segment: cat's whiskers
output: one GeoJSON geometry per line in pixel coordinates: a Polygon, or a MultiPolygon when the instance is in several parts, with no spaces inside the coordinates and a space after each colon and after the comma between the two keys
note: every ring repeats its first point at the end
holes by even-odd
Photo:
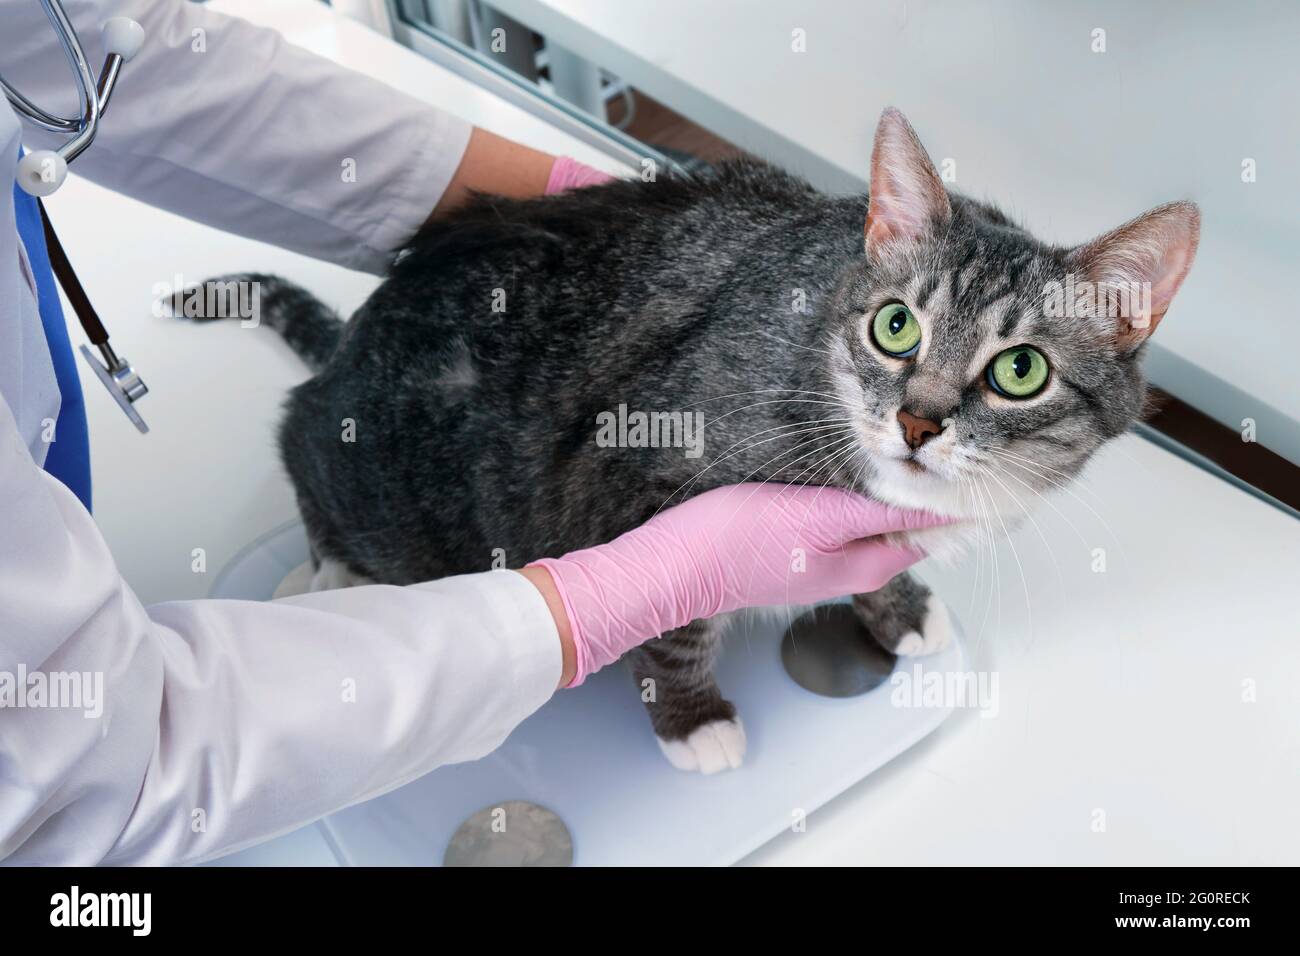
{"type": "Polygon", "coordinates": [[[989,511],[992,507],[992,499],[979,475],[972,475],[973,482],[980,495],[980,512],[981,518],[988,532],[986,539],[990,556],[990,588],[986,600],[985,610],[971,656],[978,652],[988,621],[989,613],[992,609],[995,595],[997,603],[996,627],[1000,627],[1001,619],[1000,580],[1000,563],[997,552],[996,540],[989,511]]]}
{"type": "MultiPolygon", "coordinates": [[[[818,454],[826,453],[841,446],[845,443],[855,441],[856,435],[850,435],[827,442],[820,447],[786,464],[782,468],[791,468],[800,461],[818,454]]],[[[778,493],[765,507],[763,514],[770,508],[779,502],[785,491],[790,487],[790,483],[780,483],[778,493]]],[[[761,465],[747,476],[741,483],[746,482],[761,470],[782,455],[778,455],[761,465]]],[[[733,515],[739,513],[759,489],[755,488],[749,492],[739,508],[734,511],[733,515]]],[[[799,475],[806,473],[807,469],[799,475]]]]}
{"type": "MultiPolygon", "coordinates": [[[[1019,557],[1017,549],[999,509],[995,507],[994,514],[997,518],[1005,538],[1011,550],[1021,578],[1026,603],[1027,623],[1030,643],[1032,643],[1033,635],[1032,606],[1027,581],[1022,562],[1019,557]]],[[[988,471],[987,476],[997,482],[997,477],[988,471]]]]}
{"type": "Polygon", "coordinates": [[[1079,539],[1087,548],[1090,544],[1082,533],[1066,514],[1060,510],[1050,498],[1018,475],[1004,467],[1011,462],[1000,462],[992,460],[984,463],[983,467],[998,468],[1004,476],[1015,481],[1033,493],[1059,516],[1061,517],[1079,539]]]}
{"type": "MultiPolygon", "coordinates": [[[[736,442],[723,451],[723,455],[711,462],[676,489],[659,506],[653,514],[657,514],[679,495],[688,490],[710,470],[720,464],[767,443],[822,432],[829,434],[817,434],[787,450],[784,454],[802,447],[815,441],[831,437],[840,432],[850,430],[846,420],[809,420],[809,422],[787,424],[764,429],[736,442]],[[755,442],[752,439],[766,432],[808,424],[814,421],[818,421],[823,423],[789,431],[755,442]],[[734,451],[730,451],[743,442],[751,442],[734,451]]],[[[778,455],[765,464],[775,460],[782,456],[778,455]]]]}
{"type": "Polygon", "coordinates": [[[844,404],[841,396],[831,393],[807,389],[770,387],[729,393],[695,401],[682,407],[687,408],[692,408],[698,405],[730,398],[764,394],[783,393],[791,393],[805,395],[815,395],[821,398],[829,399],[838,404],[844,404]]]}
{"type": "Polygon", "coordinates": [[[973,472],[969,481],[972,498],[975,503],[979,542],[979,563],[985,570],[985,600],[979,628],[972,649],[972,657],[976,655],[987,632],[996,594],[997,598],[997,617],[1000,622],[1001,614],[1000,585],[1000,564],[997,553],[997,537],[989,511],[991,504],[985,500],[983,484],[973,472]]]}
{"type": "MultiPolygon", "coordinates": [[[[1060,588],[1068,609],[1073,609],[1072,591],[1066,586],[1062,570],[1050,540],[1046,537],[1029,509],[1024,506],[1008,487],[1006,492],[1019,504],[1040,538],[1052,559],[1060,588]]],[[[994,463],[993,469],[1007,479],[1015,481],[1036,495],[1065,520],[1086,548],[1088,542],[1068,518],[1045,496],[1035,488],[1001,465],[994,463]]]]}
{"type": "MultiPolygon", "coordinates": [[[[851,460],[857,449],[855,445],[851,445],[835,453],[826,464],[826,468],[835,463],[835,468],[821,484],[819,489],[814,498],[814,506],[825,487],[833,487],[834,480],[851,460]]],[[[806,515],[800,526],[800,532],[802,532],[807,516],[806,515]]],[[[846,542],[840,546],[843,553],[846,542]]],[[[804,482],[804,487],[811,482],[811,480],[804,482]]]]}
{"type": "Polygon", "coordinates": [[[856,479],[853,483],[854,487],[859,488],[864,488],[868,487],[868,479],[870,475],[869,466],[869,457],[865,454],[859,454],[856,460],[856,479]]]}
{"type": "Polygon", "coordinates": [[[706,427],[714,424],[742,411],[767,405],[782,404],[816,404],[835,407],[847,412],[847,410],[841,403],[825,401],[814,399],[803,399],[794,398],[790,399],[778,399],[756,402],[733,409],[705,423],[706,427]]]}
{"type": "MultiPolygon", "coordinates": [[[[851,445],[832,455],[827,462],[826,467],[838,461],[833,471],[831,471],[814,496],[813,508],[816,504],[826,487],[830,487],[845,465],[850,461],[856,447],[851,445]]],[[[786,606],[788,626],[793,632],[793,621],[789,596],[789,576],[792,570],[787,564],[787,595],[786,606]]],[[[800,524],[799,533],[803,531],[808,516],[806,513],[800,524]]],[[[846,544],[842,544],[840,550],[843,558],[846,544]]]]}
{"type": "MultiPolygon", "coordinates": [[[[1051,485],[1055,488],[1069,495],[1085,508],[1098,520],[1114,542],[1127,565],[1128,559],[1121,540],[1103,516],[1099,513],[1085,500],[1073,491],[1069,485],[1055,480],[1035,470],[1034,467],[1016,458],[1003,455],[1004,460],[1010,465],[1020,468],[1032,474],[1051,485]]],[[[994,454],[1004,454],[996,450],[993,450],[994,454]]]]}
{"type": "MultiPolygon", "coordinates": [[[[837,450],[828,452],[821,460],[806,468],[788,484],[794,486],[805,487],[813,481],[821,471],[843,457],[852,453],[855,446],[851,444],[837,450]],[[813,475],[801,482],[798,480],[811,471],[813,475]]],[[[844,466],[843,462],[835,469],[819,487],[809,510],[801,521],[796,537],[802,532],[808,515],[833,477],[844,466]]],[[[789,574],[793,571],[787,561],[787,594],[786,607],[788,627],[792,628],[793,621],[789,596],[789,574]]],[[[751,570],[750,585],[759,565],[756,560],[751,570]]]]}
{"type": "MultiPolygon", "coordinates": [[[[781,470],[786,469],[791,469],[797,464],[807,458],[824,452],[828,452],[833,449],[838,449],[846,443],[850,443],[856,440],[856,434],[849,434],[826,442],[822,446],[783,465],[781,470]]],[[[740,483],[748,482],[748,481],[782,455],[778,455],[770,459],[748,474],[740,483]]],[[[777,500],[784,491],[796,483],[795,482],[781,482],[780,485],[781,490],[778,494],[778,498],[769,504],[769,508],[777,500]]],[[[807,468],[796,477],[801,477],[808,472],[807,468]]],[[[749,496],[750,498],[758,489],[754,489],[749,496]]]]}
{"type": "Polygon", "coordinates": [[[1065,490],[1073,480],[1067,474],[1059,472],[1048,474],[1041,470],[1048,467],[1036,463],[1031,460],[1012,455],[997,449],[990,449],[990,461],[995,457],[1004,461],[1009,464],[1015,465],[1039,478],[1053,489],[1060,490],[1065,490]]]}
{"type": "MultiPolygon", "coordinates": [[[[829,463],[829,459],[823,459],[822,461],[806,468],[798,475],[793,479],[785,484],[801,487],[805,487],[810,484],[823,467],[826,467],[829,463]],[[814,467],[816,468],[811,477],[801,481],[799,479],[808,474],[814,467]]],[[[835,453],[835,458],[845,452],[851,452],[855,446],[851,445],[841,449],[835,453]]],[[[824,485],[825,481],[820,484],[824,485]]]]}
{"type": "Polygon", "coordinates": [[[1011,452],[1004,448],[990,448],[988,451],[1001,457],[1040,469],[1054,476],[1060,482],[1059,487],[1065,483],[1086,492],[1100,503],[1104,501],[1104,497],[1096,492],[1080,474],[1070,474],[1037,461],[1011,452]]]}
{"type": "MultiPolygon", "coordinates": [[[[790,468],[807,458],[820,453],[831,447],[835,447],[845,442],[852,440],[856,437],[852,434],[835,439],[833,432],[830,436],[824,435],[818,435],[795,446],[784,450],[761,464],[738,482],[732,484],[742,484],[747,482],[774,462],[793,451],[805,445],[821,441],[821,446],[782,466],[782,468],[790,468]]],[[[742,504],[742,508],[752,495],[755,491],[751,491],[742,504]]],[[[667,504],[666,500],[656,511],[656,515],[667,504]]]]}
{"type": "MultiPolygon", "coordinates": [[[[984,560],[983,542],[979,540],[979,546],[975,548],[976,565],[966,609],[973,614],[979,586],[983,576],[984,560]]],[[[973,481],[965,473],[958,473],[957,477],[961,486],[960,493],[963,498],[970,497],[969,508],[963,503],[963,510],[969,511],[972,515],[977,513],[977,503],[974,492],[973,481]]],[[[976,539],[983,538],[983,528],[977,518],[976,529],[976,539]]]]}
{"type": "MultiPolygon", "coordinates": [[[[828,434],[824,435],[819,435],[800,443],[796,448],[809,444],[814,440],[833,439],[830,444],[814,450],[782,465],[774,470],[773,474],[790,469],[803,460],[816,454],[828,447],[837,446],[856,437],[849,425],[841,424],[828,434]]],[[[792,448],[773,456],[752,470],[736,484],[749,482],[790,451],[796,450],[792,448]]],[[[775,481],[775,477],[769,478],[765,477],[757,479],[761,481],[775,481]]],[[[785,486],[790,482],[780,482],[785,486]]]]}
{"type": "MultiPolygon", "coordinates": [[[[805,389],[781,388],[764,388],[725,394],[697,401],[683,407],[690,408],[700,404],[730,398],[753,395],[779,393],[792,393],[798,395],[818,395],[819,399],[791,398],[772,399],[753,403],[733,409],[705,423],[706,427],[724,419],[738,412],[761,406],[775,404],[815,404],[837,407],[847,414],[850,410],[833,394],[805,389]],[[820,398],[832,399],[824,402],[820,398]]],[[[672,499],[685,488],[692,484],[705,472],[726,458],[720,458],[712,463],[671,495],[668,500],[672,499]]],[[[827,424],[850,425],[852,420],[848,418],[822,419],[827,424]]],[[[759,434],[787,426],[783,425],[759,431],[750,436],[752,438],[759,434]]],[[[742,439],[723,451],[724,455],[738,444],[749,439],[742,439]]],[[[666,505],[666,501],[656,509],[656,514],[666,505]]]]}
{"type": "Polygon", "coordinates": [[[827,349],[813,347],[789,341],[781,338],[766,331],[760,331],[759,334],[781,344],[834,357],[832,352],[827,349]]]}
{"type": "MultiPolygon", "coordinates": [[[[1013,477],[1010,472],[999,468],[996,465],[985,472],[991,479],[995,481],[1024,514],[1043,544],[1053,563],[1059,586],[1068,603],[1070,599],[1066,588],[1062,571],[1054,551],[1049,541],[1031,512],[1007,484],[998,477],[999,470],[1008,478],[1013,477]]],[[[1028,605],[1028,591],[1026,586],[1027,613],[1030,613],[1030,643],[1033,639],[1032,624],[1032,615],[1028,605]]]]}
{"type": "MultiPolygon", "coordinates": [[[[825,452],[827,456],[820,460],[822,465],[829,459],[843,451],[850,451],[855,447],[850,443],[847,449],[838,447],[843,445],[847,442],[851,442],[855,439],[855,435],[851,434],[841,438],[830,441],[814,451],[804,455],[782,467],[790,467],[808,457],[825,452]]],[[[733,511],[733,516],[741,511],[757,491],[757,489],[753,489],[746,497],[739,507],[733,511]]],[[[777,497],[769,501],[760,517],[766,514],[767,510],[774,506],[780,500],[781,494],[779,492],[777,497]]],[[[809,466],[796,477],[796,481],[782,484],[782,491],[787,488],[796,483],[797,479],[807,473],[813,466],[809,466]]],[[[756,572],[758,565],[756,558],[755,563],[751,570],[751,583],[753,575],[756,572]]],[[[780,457],[779,455],[760,466],[760,469],[780,457]]],[[[746,477],[745,482],[757,472],[757,470],[746,477]]],[[[769,535],[772,533],[769,528],[769,535]]]]}
{"type": "Polygon", "coordinates": [[[716,465],[761,444],[801,434],[823,428],[837,426],[846,427],[852,422],[848,419],[811,419],[800,422],[783,424],[762,429],[734,442],[724,450],[719,457],[714,460],[687,483],[692,482],[705,472],[716,465]],[[796,431],[787,431],[760,442],[752,442],[758,436],[795,427],[796,431]],[[727,454],[743,445],[733,454],[727,454]]]}

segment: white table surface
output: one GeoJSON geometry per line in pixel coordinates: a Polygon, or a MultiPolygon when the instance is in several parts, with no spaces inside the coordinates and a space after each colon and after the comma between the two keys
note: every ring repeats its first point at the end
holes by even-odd
{"type": "MultiPolygon", "coordinates": [[[[1036,523],[1011,535],[1026,582],[1007,543],[998,548],[999,580],[990,590],[987,557],[958,569],[926,569],[965,624],[976,668],[998,674],[1000,711],[995,718],[959,712],[926,741],[810,817],[807,832],[782,836],[751,857],[754,863],[1298,863],[1300,836],[1293,809],[1300,803],[1300,603],[1294,587],[1300,554],[1300,523],[1134,436],[1104,452],[1075,493],[1039,506],[1036,523]],[[1093,573],[1094,548],[1106,550],[1106,573],[1093,573]],[[1106,813],[1106,832],[1091,832],[1097,808],[1106,813]],[[1255,681],[1255,703],[1242,702],[1246,680],[1255,681]]],[[[232,323],[198,327],[150,316],[150,288],[178,271],[194,280],[227,270],[281,271],[347,311],[360,302],[375,280],[198,226],[72,178],[51,207],[69,253],[122,350],[139,366],[153,392],[140,406],[154,430],[137,436],[94,379],[84,378],[94,447],[97,517],[127,579],[146,601],[204,596],[217,572],[240,547],[294,515],[292,496],[271,441],[280,401],[305,371],[273,333],[232,323]],[[191,572],[191,550],[206,548],[207,574],[191,572]]],[[[218,7],[276,25],[292,40],[458,110],[473,120],[536,145],[609,166],[588,150],[309,0],[224,0],[218,7]]],[[[313,829],[246,856],[256,862],[330,862],[328,848],[313,829]]]]}
{"type": "Polygon", "coordinates": [[[1243,418],[1255,419],[1262,443],[1300,464],[1300,394],[1293,373],[1300,333],[1289,306],[1300,250],[1300,116],[1295,102],[1300,83],[1300,4],[1276,2],[1222,5],[1168,1],[1093,0],[1072,4],[1009,0],[993,4],[927,0],[659,0],[644,4],[597,0],[493,0],[496,7],[745,149],[802,172],[823,188],[860,190],[866,182],[873,131],[883,106],[896,105],[910,117],[935,161],[956,160],[956,190],[996,201],[1044,240],[1081,243],[1166,200],[1192,198],[1205,215],[1198,261],[1153,343],[1148,366],[1153,380],[1239,432],[1243,418]],[[1257,162],[1257,182],[1242,183],[1240,163],[1248,156],[1257,162]],[[1106,29],[1106,53],[1092,53],[1092,30],[1106,29]],[[792,51],[794,29],[805,30],[806,52],[792,51]]]}

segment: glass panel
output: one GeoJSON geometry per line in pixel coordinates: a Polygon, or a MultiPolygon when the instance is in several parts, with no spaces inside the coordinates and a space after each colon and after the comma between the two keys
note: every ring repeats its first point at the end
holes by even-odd
{"type": "Polygon", "coordinates": [[[680,168],[689,168],[739,152],[733,146],[690,123],[622,81],[619,77],[551,42],[546,37],[490,5],[472,0],[390,0],[396,21],[478,64],[552,109],[556,110],[641,157],[647,156],[680,168]]]}

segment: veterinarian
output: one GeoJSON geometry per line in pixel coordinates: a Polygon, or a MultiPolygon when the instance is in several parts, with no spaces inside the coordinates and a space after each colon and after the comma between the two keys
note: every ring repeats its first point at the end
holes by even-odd
{"type": "MultiPolygon", "coordinates": [[[[612,543],[521,569],[469,575],[403,588],[376,586],[315,593],[274,602],[186,601],[144,607],[123,579],[91,515],[91,472],[82,396],[32,197],[12,187],[20,149],[54,148],[58,138],[21,124],[7,102],[0,101],[0,525],[0,860],[22,864],[169,863],[204,860],[254,844],[401,785],[443,764],[483,757],[551,696],[663,631],[732,608],[814,601],[878,587],[919,556],[889,548],[871,535],[925,522],[839,491],[756,486],[720,489],[669,510],[612,543]]],[[[593,170],[517,145],[283,42],[277,34],[178,0],[66,3],[92,65],[103,61],[98,25],[110,15],[128,15],[144,26],[145,44],[124,72],[94,145],[74,163],[77,172],[109,188],[211,225],[361,270],[382,271],[393,249],[472,188],[524,197],[600,180],[593,170]],[[355,183],[339,184],[344,157],[362,172],[355,183]]],[[[0,75],[34,102],[61,113],[75,107],[68,66],[37,0],[0,0],[0,75]]]]}

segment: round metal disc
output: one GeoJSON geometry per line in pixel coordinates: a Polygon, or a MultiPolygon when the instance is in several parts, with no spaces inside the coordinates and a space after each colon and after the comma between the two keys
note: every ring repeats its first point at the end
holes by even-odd
{"type": "Polygon", "coordinates": [[[132,400],[123,389],[120,383],[112,374],[94,355],[86,345],[82,344],[79,350],[99,379],[135,427],[142,433],[149,433],[149,428],[143,419],[135,409],[132,400]]]}
{"type": "Polygon", "coordinates": [[[782,639],[781,648],[782,662],[790,676],[805,689],[824,696],[841,698],[857,696],[868,692],[887,680],[894,668],[895,656],[882,648],[858,619],[851,606],[846,603],[816,607],[795,620],[782,639]]]}
{"type": "Polygon", "coordinates": [[[513,800],[481,809],[464,821],[454,833],[444,854],[443,866],[514,867],[564,867],[573,864],[573,842],[569,830],[556,814],[545,808],[527,801],[513,800]]]}

